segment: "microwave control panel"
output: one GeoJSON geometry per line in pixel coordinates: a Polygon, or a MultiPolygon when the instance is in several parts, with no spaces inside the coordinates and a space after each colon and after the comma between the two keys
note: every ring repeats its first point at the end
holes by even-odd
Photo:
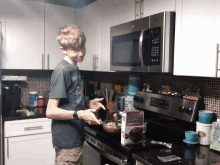
{"type": "Polygon", "coordinates": [[[160,65],[160,53],[161,37],[161,28],[159,27],[157,28],[150,29],[150,65],[160,65]]]}

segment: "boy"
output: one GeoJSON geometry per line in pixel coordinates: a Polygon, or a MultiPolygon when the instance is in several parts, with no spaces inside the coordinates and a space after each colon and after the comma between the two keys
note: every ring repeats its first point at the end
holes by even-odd
{"type": "Polygon", "coordinates": [[[84,99],[82,95],[82,91],[80,87],[81,79],[79,69],[76,64],[83,61],[86,51],[85,45],[86,39],[84,34],[81,29],[74,25],[67,25],[60,28],[57,35],[57,39],[60,45],[60,49],[65,55],[64,59],[60,62],[58,64],[54,70],[51,77],[51,83],[48,106],[47,107],[46,114],[47,118],[52,119],[52,140],[56,153],[55,161],[55,165],[61,164],[65,165],[82,164],[82,147],[85,140],[85,136],[84,129],[85,121],[90,124],[94,124],[98,125],[102,122],[95,117],[94,112],[98,111],[101,108],[106,109],[100,102],[104,98],[98,99],[90,100],[89,107],[93,109],[85,110],[84,99]]]}

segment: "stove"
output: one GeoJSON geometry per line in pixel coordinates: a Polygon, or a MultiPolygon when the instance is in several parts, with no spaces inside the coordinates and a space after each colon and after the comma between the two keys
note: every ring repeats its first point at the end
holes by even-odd
{"type": "Polygon", "coordinates": [[[142,143],[127,145],[121,145],[121,134],[111,134],[104,131],[101,125],[86,125],[85,129],[86,137],[86,143],[96,151],[99,153],[103,161],[99,164],[113,164],[131,165],[135,164],[132,158],[132,153],[150,150],[167,148],[171,148],[176,145],[182,144],[184,139],[186,130],[194,130],[195,132],[196,126],[195,122],[198,111],[204,107],[197,101],[190,100],[177,97],[160,94],[151,93],[138,91],[134,99],[134,105],[136,109],[144,111],[144,117],[146,121],[148,121],[146,132],[143,136],[142,143]]]}

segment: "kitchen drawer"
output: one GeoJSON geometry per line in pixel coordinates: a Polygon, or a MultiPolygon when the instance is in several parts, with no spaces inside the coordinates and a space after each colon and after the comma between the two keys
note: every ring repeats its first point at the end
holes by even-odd
{"type": "Polygon", "coordinates": [[[51,132],[51,121],[53,120],[46,118],[41,118],[39,119],[30,119],[24,120],[10,121],[6,121],[4,125],[4,133],[5,133],[4,137],[9,137],[25,135],[36,134],[42,133],[51,132]]]}

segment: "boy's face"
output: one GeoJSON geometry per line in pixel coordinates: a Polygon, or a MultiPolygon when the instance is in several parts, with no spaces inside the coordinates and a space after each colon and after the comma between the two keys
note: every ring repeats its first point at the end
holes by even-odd
{"type": "Polygon", "coordinates": [[[82,62],[84,59],[85,53],[86,55],[86,50],[85,46],[81,47],[80,47],[76,49],[71,48],[67,48],[66,51],[66,56],[68,56],[76,65],[78,62],[82,62]]]}

